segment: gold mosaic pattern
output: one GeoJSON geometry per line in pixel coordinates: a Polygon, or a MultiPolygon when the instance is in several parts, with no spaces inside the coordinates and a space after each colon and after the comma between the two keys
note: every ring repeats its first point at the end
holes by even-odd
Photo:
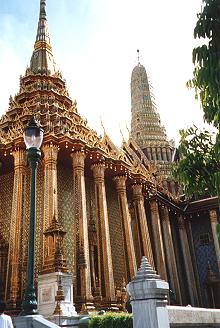
{"type": "Polygon", "coordinates": [[[3,237],[7,242],[9,238],[10,227],[11,211],[12,204],[13,186],[13,172],[12,172],[5,175],[0,176],[0,184],[1,188],[0,199],[0,210],[1,208],[0,217],[0,221],[1,233],[3,237]]]}
{"type": "Polygon", "coordinates": [[[106,180],[106,193],[108,209],[109,225],[110,236],[111,244],[112,258],[113,262],[114,280],[116,286],[120,286],[122,282],[123,278],[126,278],[125,254],[124,251],[123,238],[122,225],[118,202],[117,193],[113,185],[109,185],[106,180]]]}
{"type": "MultiPolygon", "coordinates": [[[[40,162],[38,166],[37,173],[37,180],[36,203],[36,227],[35,260],[35,279],[36,279],[41,270],[43,258],[42,257],[43,223],[43,216],[43,172],[42,163],[40,162]]],[[[24,192],[23,190],[25,196],[24,200],[23,215],[22,227],[21,240],[21,261],[22,267],[21,271],[22,277],[22,283],[23,289],[25,287],[26,273],[28,253],[29,224],[30,216],[30,198],[31,176],[31,172],[30,167],[27,167],[27,171],[24,186],[24,192]]]]}
{"type": "Polygon", "coordinates": [[[79,192],[79,183],[78,179],[77,174],[74,173],[74,178],[73,189],[74,195],[73,193],[74,204],[75,204],[73,212],[74,222],[75,243],[75,254],[76,272],[75,271],[76,278],[76,287],[75,292],[76,290],[76,295],[80,295],[80,287],[81,289],[80,282],[81,284],[80,275],[80,269],[78,266],[80,254],[80,240],[79,225],[79,221],[80,217],[79,216],[81,212],[80,209],[80,196],[76,194],[79,192]]]}
{"type": "Polygon", "coordinates": [[[42,268],[43,260],[42,256],[43,252],[43,240],[44,238],[43,231],[44,233],[43,216],[44,192],[43,187],[44,189],[44,182],[43,184],[44,176],[44,172],[43,163],[42,161],[38,163],[37,178],[37,189],[36,196],[37,194],[36,201],[36,205],[37,209],[36,214],[36,245],[35,243],[36,250],[35,271],[39,274],[42,268]]]}
{"type": "Polygon", "coordinates": [[[73,203],[73,180],[72,173],[71,169],[62,166],[61,163],[58,163],[58,179],[57,183],[58,193],[58,217],[65,230],[67,233],[64,238],[64,242],[63,247],[64,251],[64,255],[67,261],[67,265],[73,275],[74,280],[75,278],[75,238],[76,234],[74,230],[73,203]]]}

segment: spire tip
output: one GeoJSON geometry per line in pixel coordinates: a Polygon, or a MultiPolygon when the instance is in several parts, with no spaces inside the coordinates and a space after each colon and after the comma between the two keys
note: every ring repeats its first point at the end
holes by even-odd
{"type": "Polygon", "coordinates": [[[140,52],[138,48],[137,50],[138,62],[139,65],[140,63],[140,59],[139,54],[140,52]]]}

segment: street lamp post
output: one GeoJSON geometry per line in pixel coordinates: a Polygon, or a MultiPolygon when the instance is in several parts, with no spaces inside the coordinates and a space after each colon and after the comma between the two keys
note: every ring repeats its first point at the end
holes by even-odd
{"type": "Polygon", "coordinates": [[[22,304],[22,310],[21,315],[31,315],[38,314],[37,307],[37,302],[34,285],[34,269],[35,247],[35,238],[36,216],[36,181],[37,165],[41,157],[41,153],[40,149],[43,139],[43,130],[37,123],[33,116],[28,125],[24,131],[24,140],[26,145],[27,151],[27,157],[29,162],[31,166],[31,188],[30,211],[29,236],[28,261],[26,287],[22,304]]]}

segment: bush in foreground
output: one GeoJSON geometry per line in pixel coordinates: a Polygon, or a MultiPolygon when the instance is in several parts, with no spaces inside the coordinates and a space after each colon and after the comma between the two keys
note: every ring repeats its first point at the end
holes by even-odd
{"type": "Polygon", "coordinates": [[[133,327],[133,323],[132,314],[124,313],[106,313],[108,314],[93,316],[91,316],[89,322],[89,328],[131,328],[133,327]]]}

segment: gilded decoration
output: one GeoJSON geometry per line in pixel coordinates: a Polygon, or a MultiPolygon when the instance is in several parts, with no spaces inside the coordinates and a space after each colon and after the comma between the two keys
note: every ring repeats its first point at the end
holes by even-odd
{"type": "Polygon", "coordinates": [[[67,265],[70,271],[73,275],[74,285],[75,283],[76,275],[75,262],[76,264],[75,254],[76,232],[74,228],[73,205],[73,183],[72,172],[71,168],[64,167],[62,162],[62,164],[58,162],[57,170],[57,174],[58,182],[57,180],[58,196],[58,206],[59,210],[58,215],[59,215],[59,219],[65,231],[67,232],[64,239],[63,246],[63,252],[65,256],[67,261],[67,265]]]}
{"type": "Polygon", "coordinates": [[[168,208],[166,206],[162,206],[160,207],[161,213],[161,219],[166,222],[169,222],[169,215],[168,208]]]}
{"type": "Polygon", "coordinates": [[[63,239],[66,233],[63,227],[56,216],[56,214],[54,214],[53,218],[51,223],[44,233],[44,234],[46,238],[46,255],[41,273],[42,274],[44,274],[56,272],[68,272],[67,263],[66,265],[66,260],[63,254],[63,239]]]}
{"type": "Polygon", "coordinates": [[[185,230],[185,223],[183,218],[180,214],[178,217],[177,223],[178,221],[178,228],[181,230],[185,230]]]}
{"type": "Polygon", "coordinates": [[[85,156],[84,152],[77,151],[71,154],[72,159],[73,173],[73,187],[74,219],[75,223],[78,227],[78,231],[76,241],[76,250],[77,270],[76,268],[77,276],[77,280],[76,293],[77,297],[79,297],[81,302],[83,300],[85,307],[88,300],[92,299],[91,291],[90,268],[89,248],[88,231],[88,222],[86,208],[86,202],[85,179],[84,166],[85,156]]]}
{"type": "Polygon", "coordinates": [[[11,279],[7,274],[6,285],[6,291],[8,288],[9,292],[8,298],[12,307],[16,307],[16,303],[18,296],[21,275],[20,274],[21,262],[20,262],[22,251],[21,242],[23,235],[22,224],[23,220],[24,198],[24,193],[23,193],[25,181],[26,173],[26,153],[22,150],[17,150],[12,153],[14,160],[14,176],[13,197],[12,204],[14,204],[12,212],[11,220],[9,246],[9,252],[8,275],[10,271],[11,279]]]}
{"type": "Polygon", "coordinates": [[[107,207],[106,197],[106,193],[104,179],[104,175],[105,165],[102,163],[98,164],[94,164],[91,168],[94,174],[95,196],[96,217],[98,248],[99,272],[98,280],[101,286],[104,296],[106,300],[115,301],[115,292],[113,272],[113,267],[111,249],[109,230],[109,221],[107,207]]]}
{"type": "Polygon", "coordinates": [[[109,229],[111,245],[112,255],[113,259],[113,264],[114,280],[116,285],[119,286],[123,278],[127,281],[127,269],[126,265],[127,255],[127,251],[124,246],[123,229],[123,224],[121,219],[119,205],[117,197],[117,193],[114,185],[108,182],[106,185],[106,194],[108,207],[109,229]]]}
{"type": "Polygon", "coordinates": [[[12,207],[11,204],[12,204],[13,186],[13,172],[11,172],[4,175],[0,175],[0,183],[1,187],[0,200],[0,206],[1,210],[0,212],[1,232],[2,236],[5,240],[9,240],[10,224],[12,207]]]}
{"type": "Polygon", "coordinates": [[[134,245],[132,236],[131,225],[131,220],[128,205],[126,190],[126,179],[128,179],[124,176],[117,176],[113,179],[116,183],[116,188],[118,196],[118,200],[119,206],[122,225],[121,224],[123,234],[124,246],[125,254],[125,258],[127,273],[127,279],[124,281],[130,281],[132,277],[134,277],[137,269],[136,264],[134,249],[134,245]]]}
{"type": "Polygon", "coordinates": [[[209,213],[211,223],[218,223],[218,219],[216,210],[210,210],[209,213]]]}
{"type": "MultiPolygon", "coordinates": [[[[134,209],[132,225],[137,215],[143,221],[144,199],[148,194],[163,193],[170,199],[178,201],[173,195],[168,193],[157,177],[157,169],[154,163],[148,159],[145,153],[131,137],[128,142],[123,141],[122,148],[116,147],[105,131],[103,137],[99,137],[96,132],[89,127],[86,120],[78,113],[77,103],[70,98],[66,83],[56,66],[52,51],[46,18],[45,1],[42,0],[36,40],[30,64],[24,75],[20,77],[20,84],[18,92],[14,97],[10,96],[8,110],[0,119],[0,154],[9,164],[7,168],[0,176],[1,191],[0,196],[0,217],[1,237],[10,244],[8,252],[14,266],[17,277],[12,277],[9,263],[5,269],[7,280],[6,297],[9,293],[10,285],[17,290],[11,297],[21,299],[25,284],[27,263],[30,205],[30,169],[26,159],[23,131],[33,114],[44,129],[44,139],[42,149],[42,159],[38,165],[37,176],[36,243],[35,280],[43,268],[43,258],[46,253],[47,247],[44,234],[53,222],[54,214],[66,233],[63,242],[63,250],[57,244],[53,245],[53,253],[59,263],[64,255],[73,278],[75,295],[90,297],[92,292],[96,304],[112,303],[116,302],[115,291],[115,283],[122,302],[124,290],[124,281],[128,281],[136,269],[132,259],[132,251],[128,246],[132,239],[126,227],[131,222],[126,196],[126,185],[129,190],[133,189],[134,201],[138,203],[134,209]],[[14,167],[7,158],[14,154],[14,167]],[[20,235],[10,243],[10,234],[12,239],[19,230],[20,235]],[[83,288],[87,281],[86,292],[83,288]],[[89,285],[91,276],[91,291],[89,285]]],[[[157,150],[158,156],[170,157],[169,149],[161,143],[161,153],[157,150]]],[[[135,235],[139,226],[135,223],[134,235],[140,244],[140,236],[135,235]]],[[[150,255],[150,244],[146,245],[150,255]]],[[[145,237],[149,235],[145,227],[145,237]]],[[[136,243],[136,250],[141,245],[136,243]]],[[[166,167],[161,167],[166,173],[166,167]]]]}

